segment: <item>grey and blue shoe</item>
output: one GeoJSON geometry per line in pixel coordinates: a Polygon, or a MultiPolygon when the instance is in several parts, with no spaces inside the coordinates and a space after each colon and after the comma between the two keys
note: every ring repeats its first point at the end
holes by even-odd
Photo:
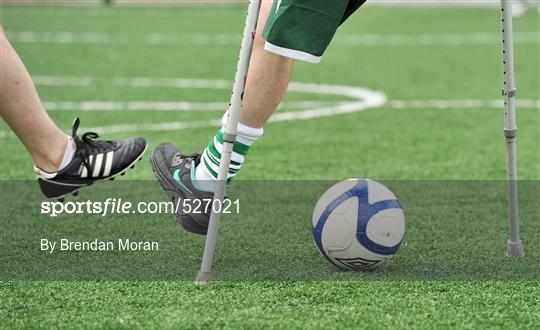
{"type": "Polygon", "coordinates": [[[210,216],[213,197],[213,193],[201,190],[195,178],[195,170],[200,160],[200,154],[183,155],[173,144],[168,143],[164,143],[157,146],[152,153],[150,160],[153,171],[155,176],[174,207],[176,217],[184,229],[190,232],[202,235],[206,235],[210,216]],[[210,207],[206,207],[209,202],[210,207]]]}

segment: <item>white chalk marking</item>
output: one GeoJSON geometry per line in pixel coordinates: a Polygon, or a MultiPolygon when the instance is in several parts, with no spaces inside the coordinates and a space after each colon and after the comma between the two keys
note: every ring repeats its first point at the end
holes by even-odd
{"type": "MultiPolygon", "coordinates": [[[[43,102],[44,108],[48,111],[181,111],[224,112],[228,107],[227,102],[208,102],[210,103],[184,101],[170,102],[140,101],[123,102],[109,101],[92,101],[70,102],[60,101],[62,102],[43,102]]],[[[281,109],[306,109],[331,106],[337,104],[347,102],[335,102],[313,101],[300,101],[284,102],[278,107],[281,109]]]]}
{"type": "MultiPolygon", "coordinates": [[[[295,108],[306,109],[301,111],[278,112],[271,118],[271,122],[308,119],[357,112],[372,108],[385,106],[395,109],[424,109],[502,108],[503,100],[479,100],[475,99],[453,100],[392,100],[386,103],[386,98],[383,93],[357,87],[322,84],[312,84],[293,82],[289,85],[289,92],[310,93],[320,95],[334,95],[354,99],[350,101],[327,102],[319,101],[304,101],[290,102],[285,106],[295,108]]],[[[135,77],[136,78],[118,77],[109,79],[88,77],[67,77],[35,76],[34,80],[37,85],[73,87],[88,86],[98,84],[141,88],[160,87],[198,89],[230,89],[231,82],[223,80],[186,79],[135,77]]],[[[120,102],[88,101],[84,102],[46,102],[45,106],[55,110],[104,111],[140,111],[144,110],[161,111],[223,111],[226,106],[226,102],[160,102],[144,101],[120,102]]],[[[103,133],[135,132],[142,131],[169,131],[219,126],[222,122],[218,119],[214,120],[160,123],[115,125],[91,128],[87,129],[103,133]]],[[[527,108],[540,109],[540,100],[517,99],[516,104],[518,108],[527,108]]],[[[4,131],[0,131],[0,138],[14,135],[4,131]]]]}
{"type": "MultiPolygon", "coordinates": [[[[483,100],[475,99],[453,100],[436,100],[391,100],[385,105],[395,109],[420,109],[424,108],[435,109],[456,109],[465,108],[469,109],[474,108],[478,109],[487,108],[492,108],[503,109],[504,105],[504,100],[483,100]]],[[[540,109],[540,100],[520,99],[516,99],[516,107],[521,108],[540,109]]]]}
{"type": "MultiPolygon", "coordinates": [[[[237,34],[220,33],[214,34],[197,33],[191,34],[145,33],[115,33],[93,32],[66,32],[24,31],[7,31],[8,37],[12,42],[23,43],[52,44],[131,44],[166,45],[238,45],[242,37],[237,34]]],[[[483,45],[500,43],[500,34],[488,32],[470,32],[466,33],[434,33],[412,34],[375,34],[371,33],[359,34],[338,34],[333,42],[338,45],[357,46],[421,46],[444,45],[454,46],[463,45],[483,45]]],[[[540,44],[539,31],[514,31],[514,40],[515,44],[540,44]]]]}
{"type": "MultiPolygon", "coordinates": [[[[362,111],[370,108],[382,106],[386,103],[386,96],[382,93],[359,87],[322,84],[314,84],[291,82],[287,91],[291,92],[308,93],[319,95],[334,95],[353,99],[352,101],[342,102],[333,105],[311,108],[306,110],[277,113],[271,121],[283,121],[331,116],[341,114],[362,111]]],[[[119,77],[108,79],[103,79],[88,77],[65,77],[37,76],[33,80],[37,85],[58,86],[87,86],[98,83],[119,86],[126,86],[143,88],[148,87],[197,88],[216,89],[231,88],[231,82],[222,80],[177,79],[138,77],[133,78],[119,77]]],[[[209,121],[187,122],[177,122],[157,124],[132,124],[97,127],[87,129],[102,133],[145,131],[156,131],[177,130],[213,126],[220,126],[220,120],[213,120],[209,121]]],[[[85,109],[113,109],[123,107],[140,110],[149,106],[158,106],[179,109],[187,107],[187,104],[161,104],[149,102],[119,102],[107,103],[96,101],[91,103],[75,104],[71,102],[49,103],[48,105],[63,109],[73,106],[80,106],[85,109]]],[[[216,104],[210,104],[209,108],[216,107],[216,104]]],[[[4,137],[7,133],[1,132],[0,136],[4,137]]],[[[203,107],[201,102],[195,106],[203,107]]]]}

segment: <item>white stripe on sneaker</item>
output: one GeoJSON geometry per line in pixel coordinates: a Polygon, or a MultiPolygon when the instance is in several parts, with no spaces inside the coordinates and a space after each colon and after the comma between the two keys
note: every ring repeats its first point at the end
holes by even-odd
{"type": "Polygon", "coordinates": [[[88,166],[91,166],[93,159],[94,156],[92,155],[90,155],[88,161],[88,163],[83,167],[83,171],[82,172],[81,177],[84,178],[88,177],[88,166]]]}
{"type": "Polygon", "coordinates": [[[94,169],[92,175],[94,177],[98,177],[100,172],[103,158],[103,154],[98,154],[96,157],[96,161],[94,167],[94,169]]]}
{"type": "Polygon", "coordinates": [[[109,176],[111,171],[112,163],[114,155],[114,151],[111,151],[107,153],[105,157],[106,159],[105,163],[105,167],[103,175],[105,177],[109,176]]]}

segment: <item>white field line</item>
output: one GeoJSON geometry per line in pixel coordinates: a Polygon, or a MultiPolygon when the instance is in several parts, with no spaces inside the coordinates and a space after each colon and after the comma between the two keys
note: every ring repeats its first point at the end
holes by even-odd
{"type": "MultiPolygon", "coordinates": [[[[310,93],[317,95],[334,95],[352,99],[351,101],[328,105],[321,104],[317,107],[299,111],[277,113],[271,121],[283,121],[331,116],[339,114],[357,112],[376,107],[380,107],[386,103],[386,96],[382,93],[358,87],[321,84],[311,84],[295,82],[290,82],[288,92],[310,93]]],[[[108,79],[103,79],[88,77],[62,77],[38,76],[33,78],[36,85],[59,86],[69,87],[74,86],[89,86],[93,84],[102,84],[143,88],[148,87],[196,88],[211,89],[231,89],[231,82],[222,80],[176,79],[137,77],[133,78],[119,77],[108,79]]],[[[220,120],[216,120],[192,122],[176,122],[153,124],[132,124],[97,127],[87,129],[101,133],[131,132],[140,131],[162,131],[204,127],[220,125],[220,120]]],[[[135,108],[141,108],[145,104],[131,104],[135,108]]],[[[10,134],[2,131],[0,137],[5,137],[10,134]]],[[[100,104],[102,108],[110,106],[112,104],[100,104]]],[[[169,103],[166,107],[178,107],[178,104],[171,106],[169,103]]]]}
{"type": "MultiPolygon", "coordinates": [[[[73,102],[70,101],[66,102],[44,102],[43,105],[47,111],[174,111],[183,112],[199,111],[206,112],[222,112],[226,110],[227,106],[227,102],[191,102],[187,101],[167,102],[145,101],[115,102],[117,101],[91,101],[73,102]]],[[[504,104],[504,100],[490,100],[466,99],[464,100],[391,100],[384,106],[396,109],[417,109],[422,108],[439,109],[462,108],[498,108],[502,109],[504,104]]],[[[328,101],[309,101],[298,101],[284,102],[280,104],[279,109],[293,109],[297,110],[340,106],[340,108],[350,106],[351,102],[341,101],[334,102],[328,101]]],[[[518,99],[515,104],[519,108],[525,108],[540,109],[540,100],[518,99]]]]}
{"type": "MultiPolygon", "coordinates": [[[[191,102],[187,101],[169,102],[143,101],[120,102],[112,101],[85,101],[79,102],[43,102],[44,107],[49,111],[169,111],[188,112],[192,111],[213,112],[222,112],[226,110],[227,106],[227,102],[191,102]]],[[[475,99],[453,100],[434,100],[389,100],[385,106],[395,109],[419,109],[423,108],[438,109],[465,108],[501,108],[505,105],[503,100],[485,100],[475,99]]],[[[284,102],[280,104],[279,109],[309,109],[336,106],[349,106],[351,102],[341,101],[334,102],[328,101],[309,101],[298,101],[284,102]]],[[[540,109],[540,100],[522,99],[516,100],[516,107],[521,108],[540,109]]]]}
{"type": "MultiPolygon", "coordinates": [[[[389,107],[395,109],[483,109],[488,108],[499,109],[503,109],[503,101],[499,100],[472,100],[393,100],[379,107],[389,107]]],[[[214,127],[218,127],[222,124],[220,119],[214,119],[216,120],[180,122],[148,124],[138,124],[116,125],[101,127],[90,128],[89,130],[93,130],[102,133],[113,133],[147,131],[172,131],[190,129],[214,127]]],[[[298,112],[284,113],[277,113],[270,119],[273,122],[321,117],[316,111],[309,111],[307,112],[301,112],[299,116],[294,114],[298,112]]],[[[338,108],[334,107],[328,108],[323,114],[330,116],[354,111],[356,104],[341,102],[338,108]]],[[[523,109],[540,109],[540,100],[516,100],[516,107],[523,109]]],[[[0,131],[0,138],[13,137],[12,133],[4,131],[0,131]]],[[[215,103],[220,105],[219,111],[223,111],[223,103],[215,103]]],[[[152,110],[162,111],[162,109],[147,109],[152,110]]],[[[197,105],[195,105],[193,109],[195,112],[197,105]]]]}
{"type": "MultiPolygon", "coordinates": [[[[273,122],[305,119],[331,116],[362,111],[367,109],[385,106],[396,109],[434,108],[440,109],[485,108],[503,108],[502,100],[392,100],[388,102],[384,94],[359,87],[292,82],[289,86],[289,92],[308,93],[319,95],[333,95],[353,99],[349,101],[331,102],[309,101],[290,102],[287,106],[305,109],[300,111],[278,112],[271,118],[273,122]]],[[[35,76],[34,81],[37,85],[56,86],[88,86],[97,84],[132,87],[136,88],[161,87],[197,89],[230,89],[231,82],[224,80],[216,80],[134,77],[136,78],[117,77],[108,79],[88,77],[65,77],[35,76]]],[[[103,111],[123,110],[184,111],[224,111],[225,102],[208,103],[196,102],[151,102],[145,101],[123,102],[110,102],[90,101],[88,102],[47,102],[44,106],[58,110],[103,111]]],[[[89,128],[89,130],[105,133],[149,131],[169,131],[217,126],[221,125],[219,118],[214,120],[142,124],[128,124],[89,128]]],[[[540,100],[522,100],[518,99],[516,105],[520,108],[529,108],[540,109],[540,100]]],[[[0,130],[0,138],[14,135],[0,130]]]]}
{"type": "Polygon", "coordinates": [[[232,82],[224,80],[187,79],[183,78],[159,78],[137,77],[128,78],[126,77],[102,78],[86,77],[73,77],[65,76],[61,77],[53,76],[33,76],[32,79],[35,85],[49,86],[70,87],[85,87],[95,85],[101,85],[125,87],[156,87],[179,88],[202,89],[223,89],[232,88],[232,82]]]}
{"type": "MultiPolygon", "coordinates": [[[[367,3],[365,6],[415,6],[428,7],[441,6],[464,7],[496,7],[500,5],[500,2],[496,0],[374,0],[367,3]]],[[[77,16],[84,16],[89,15],[88,10],[93,9],[92,5],[99,5],[103,2],[100,0],[80,0],[76,2],[72,0],[3,0],[4,4],[31,5],[31,4],[48,5],[68,5],[62,9],[61,13],[77,16]],[[77,6],[79,5],[83,6],[85,10],[71,10],[71,6],[77,6]]],[[[208,6],[218,4],[222,5],[227,4],[244,5],[246,0],[115,0],[116,5],[129,7],[130,5],[141,6],[151,6],[150,8],[157,6],[173,7],[177,6],[192,5],[208,6]]],[[[97,13],[89,13],[94,15],[101,14],[104,16],[116,16],[120,14],[116,12],[111,13],[101,10],[96,10],[97,13]]],[[[27,13],[29,9],[26,9],[20,13],[27,13]]],[[[155,13],[164,14],[163,10],[155,13]]],[[[41,11],[33,11],[37,15],[41,11]]],[[[141,11],[140,14],[146,14],[141,11]]]]}
{"type": "MultiPolygon", "coordinates": [[[[504,105],[504,100],[490,100],[468,99],[462,100],[390,100],[384,107],[390,107],[394,109],[420,109],[424,108],[435,109],[473,109],[490,108],[503,109],[504,105]]],[[[516,99],[515,103],[517,108],[540,109],[540,100],[520,99],[516,99]]]]}
{"type": "MultiPolygon", "coordinates": [[[[227,109],[227,102],[197,102],[181,101],[171,102],[139,101],[121,102],[113,101],[82,101],[80,102],[63,101],[59,102],[43,102],[44,108],[48,111],[184,111],[223,112],[227,109]]],[[[347,102],[309,101],[299,101],[283,102],[279,108],[294,109],[310,109],[324,107],[347,102]]]]}
{"type": "MultiPolygon", "coordinates": [[[[212,34],[199,33],[193,34],[178,34],[156,33],[137,34],[123,33],[77,32],[53,32],[31,31],[7,31],[8,36],[11,41],[21,43],[66,44],[136,44],[159,45],[233,45],[237,46],[241,40],[241,36],[237,34],[228,34],[224,33],[212,34]]],[[[434,33],[412,34],[350,34],[338,35],[333,44],[352,46],[420,46],[443,45],[465,45],[498,44],[502,41],[499,33],[483,32],[469,32],[465,33],[434,33]]],[[[514,43],[535,44],[540,43],[540,31],[514,31],[514,43]]]]}
{"type": "Polygon", "coordinates": [[[139,132],[162,131],[176,131],[180,130],[201,128],[218,127],[221,125],[221,119],[213,119],[215,120],[179,122],[160,123],[140,124],[131,124],[115,125],[89,128],[86,130],[97,132],[101,134],[128,132],[139,132]]]}
{"type": "MultiPolygon", "coordinates": [[[[318,84],[311,84],[295,82],[291,82],[287,91],[291,92],[310,93],[320,95],[335,95],[355,99],[351,102],[347,102],[341,103],[331,106],[299,111],[287,112],[278,113],[272,117],[270,121],[275,122],[331,116],[339,114],[358,112],[371,108],[380,107],[386,103],[386,96],[382,93],[358,87],[318,84]]],[[[148,124],[118,125],[102,127],[97,127],[88,129],[101,133],[131,132],[146,131],[162,131],[219,126],[221,125],[221,120],[217,119],[216,120],[192,122],[176,122],[160,124],[148,124]]],[[[114,78],[113,81],[131,83],[130,79],[122,78],[114,78]]],[[[153,80],[150,78],[145,78],[149,87],[153,80]]],[[[158,83],[166,83],[167,79],[159,79],[158,83]]],[[[215,86],[221,86],[220,82],[215,86]]]]}
{"type": "MultiPolygon", "coordinates": [[[[336,42],[340,44],[352,46],[419,46],[442,45],[472,45],[497,44],[501,44],[501,35],[497,33],[464,33],[414,34],[410,35],[404,34],[390,34],[386,35],[380,34],[368,34],[346,35],[337,38],[336,42]]],[[[524,44],[540,44],[540,31],[528,31],[514,32],[514,33],[514,42],[524,44]]]]}

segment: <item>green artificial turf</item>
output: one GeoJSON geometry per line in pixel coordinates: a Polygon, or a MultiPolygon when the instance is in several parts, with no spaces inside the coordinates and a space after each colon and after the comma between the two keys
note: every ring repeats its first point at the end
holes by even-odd
{"type": "Polygon", "coordinates": [[[356,282],[309,282],[281,283],[271,282],[253,283],[231,282],[216,283],[210,287],[198,288],[187,282],[70,282],[2,284],[2,291],[12,297],[8,308],[3,311],[3,319],[11,319],[9,326],[25,328],[30,326],[48,328],[60,327],[107,328],[202,328],[215,327],[248,329],[259,328],[302,328],[317,329],[340,328],[365,328],[369,329],[392,328],[532,328],[539,322],[538,284],[527,282],[436,282],[414,281],[374,281],[364,284],[356,282]]]}
{"type": "MultiPolygon", "coordinates": [[[[345,328],[532,328],[540,324],[540,228],[538,199],[540,188],[540,113],[538,106],[518,108],[518,154],[522,229],[527,257],[513,260],[503,256],[507,234],[505,194],[505,151],[502,110],[491,107],[393,108],[395,100],[500,100],[501,72],[500,45],[495,42],[456,44],[349,45],[347,39],[364,35],[409,37],[419,42],[429,34],[437,38],[483,32],[498,37],[500,16],[495,8],[409,8],[369,7],[361,10],[340,30],[320,65],[297,63],[292,81],[363,87],[386,94],[387,104],[348,115],[269,123],[264,137],[254,146],[230,193],[242,202],[241,214],[224,217],[214,270],[215,284],[200,289],[192,284],[204,243],[203,238],[184,233],[170,215],[65,215],[53,218],[40,214],[41,197],[33,180],[32,161],[5,124],[1,123],[0,152],[1,201],[0,328],[306,328],[310,329],[345,328]],[[339,271],[321,258],[310,236],[311,212],[318,197],[335,181],[352,177],[367,177],[383,181],[396,193],[405,211],[408,232],[397,256],[376,272],[360,273],[339,271]],[[39,238],[110,239],[125,237],[161,241],[161,251],[133,253],[65,253],[48,255],[37,250],[39,238]]],[[[221,102],[225,110],[230,89],[193,89],[118,86],[113,83],[113,77],[185,78],[232,81],[245,10],[240,6],[189,6],[174,8],[2,6],[1,23],[33,77],[93,77],[88,86],[36,86],[44,102],[114,101],[221,102]],[[80,42],[22,42],[20,32],[74,33],[77,38],[101,33],[126,42],[95,44],[80,42]],[[174,42],[154,45],[143,42],[150,34],[161,34],[174,42]],[[212,45],[199,41],[202,35],[218,40],[212,45]]],[[[67,132],[74,116],[81,116],[82,129],[118,125],[203,121],[220,118],[220,112],[132,111],[50,111],[51,117],[67,132]]],[[[165,199],[145,159],[120,182],[100,184],[82,191],[80,200],[103,200],[110,196],[132,201],[165,199]]],[[[540,43],[516,42],[516,74],[519,100],[540,100],[540,43]]],[[[205,127],[196,129],[124,131],[103,134],[108,140],[137,134],[147,137],[151,147],[168,140],[188,152],[202,149],[216,128],[205,127]]],[[[347,102],[348,97],[290,92],[281,111],[300,111],[287,103],[300,101],[347,102]]],[[[514,23],[517,35],[538,33],[538,16],[531,12],[514,23]]]]}

